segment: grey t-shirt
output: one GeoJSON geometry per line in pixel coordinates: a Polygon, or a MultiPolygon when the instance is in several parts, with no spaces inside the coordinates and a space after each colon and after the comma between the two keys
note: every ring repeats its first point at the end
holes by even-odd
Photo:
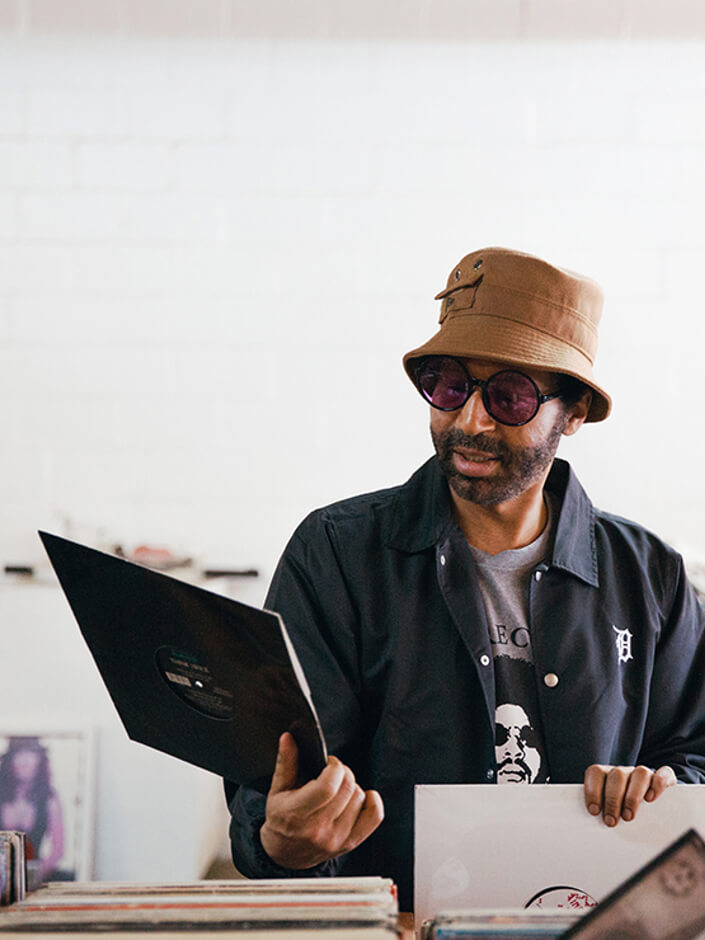
{"type": "Polygon", "coordinates": [[[486,609],[493,652],[497,701],[495,739],[498,783],[544,783],[550,778],[538,705],[529,622],[529,587],[532,570],[548,556],[552,537],[551,510],[548,504],[548,521],[542,533],[529,546],[492,555],[470,546],[477,567],[480,587],[486,609]]]}

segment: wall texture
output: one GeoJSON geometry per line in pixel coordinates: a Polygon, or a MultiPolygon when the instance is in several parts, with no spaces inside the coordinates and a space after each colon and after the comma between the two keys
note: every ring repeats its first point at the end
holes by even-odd
{"type": "Polygon", "coordinates": [[[484,243],[516,246],[597,277],[608,296],[597,371],[616,398],[614,416],[604,427],[585,429],[574,442],[580,468],[601,503],[641,518],[675,539],[698,543],[703,500],[697,468],[703,447],[696,409],[699,401],[701,222],[705,200],[705,63],[702,44],[508,44],[294,43],[0,37],[0,390],[6,403],[0,417],[5,448],[0,558],[33,558],[36,525],[61,525],[63,516],[119,540],[165,540],[218,561],[270,568],[281,542],[304,511],[322,501],[401,479],[428,451],[425,414],[398,366],[400,355],[435,328],[438,306],[431,300],[459,255],[484,243]]]}
{"type": "MultiPolygon", "coordinates": [[[[258,604],[285,539],[307,510],[338,497],[403,481],[430,452],[425,409],[400,369],[400,356],[435,330],[437,306],[433,299],[458,257],[477,247],[495,243],[524,249],[598,278],[608,295],[596,374],[615,398],[614,414],[605,425],[585,428],[564,448],[598,504],[648,524],[695,555],[705,553],[701,366],[705,179],[705,50],[701,41],[405,42],[394,39],[319,41],[149,35],[103,29],[99,35],[28,28],[39,9],[49,18],[52,4],[0,4],[0,205],[0,487],[0,560],[40,562],[37,527],[69,532],[92,542],[166,544],[208,563],[261,568],[263,576],[242,594],[258,604]]],[[[20,600],[22,588],[0,590],[4,626],[0,655],[13,657],[19,677],[35,668],[38,651],[29,641],[47,613],[20,600]]],[[[23,711],[44,715],[70,678],[80,683],[89,664],[66,646],[66,662],[51,674],[23,711]]],[[[117,821],[106,811],[97,831],[106,860],[117,821]]],[[[163,829],[180,809],[160,798],[153,808],[163,829]]],[[[18,700],[11,682],[0,694],[1,711],[8,715],[18,700]]],[[[62,699],[68,717],[85,714],[85,701],[62,699]]],[[[135,797],[128,781],[114,799],[127,808],[135,797]]],[[[102,785],[115,787],[112,765],[102,764],[102,785]]],[[[109,726],[107,711],[96,708],[97,722],[109,726]]]]}

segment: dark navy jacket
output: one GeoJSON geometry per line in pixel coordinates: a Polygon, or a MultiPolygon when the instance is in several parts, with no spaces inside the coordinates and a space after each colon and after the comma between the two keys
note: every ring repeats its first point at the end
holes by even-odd
{"type": "MultiPolygon", "coordinates": [[[[330,752],[351,766],[363,788],[378,788],[385,802],[385,821],[371,838],[351,854],[312,871],[289,873],[270,863],[257,836],[264,814],[264,798],[252,790],[228,788],[233,821],[231,831],[234,862],[245,875],[261,877],[301,874],[383,874],[399,885],[401,910],[411,910],[413,858],[413,786],[418,783],[485,783],[495,780],[494,720],[495,690],[488,626],[469,546],[453,519],[447,484],[434,457],[403,486],[349,499],[312,513],[296,530],[277,568],[265,606],[282,614],[306,673],[330,752]]],[[[534,570],[529,591],[530,624],[538,694],[552,783],[579,783],[590,763],[671,765],[682,782],[705,782],[705,626],[703,614],[678,554],[638,525],[595,509],[566,462],[556,459],[547,483],[560,504],[552,556],[534,570]]]]}

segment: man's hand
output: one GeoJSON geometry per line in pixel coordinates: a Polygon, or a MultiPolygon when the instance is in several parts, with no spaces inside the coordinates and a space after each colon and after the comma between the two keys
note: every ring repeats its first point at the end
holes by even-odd
{"type": "Polygon", "coordinates": [[[584,792],[586,807],[591,814],[596,816],[602,813],[606,825],[611,827],[616,826],[620,818],[628,822],[634,818],[642,801],[652,802],[666,789],[678,783],[672,767],[664,766],[655,771],[643,766],[631,767],[593,764],[586,769],[584,780],[584,792]]]}
{"type": "Polygon", "coordinates": [[[374,790],[364,792],[356,782],[352,771],[335,757],[329,757],[327,765],[317,778],[297,787],[298,749],[292,736],[287,732],[281,736],[275,769],[266,805],[266,819],[260,831],[261,842],[265,851],[274,862],[283,867],[296,870],[309,868],[353,849],[367,838],[380,824],[384,816],[381,796],[374,790]]]}

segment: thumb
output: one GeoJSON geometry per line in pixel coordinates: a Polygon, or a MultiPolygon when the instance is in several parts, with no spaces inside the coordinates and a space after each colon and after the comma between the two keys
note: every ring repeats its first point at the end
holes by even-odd
{"type": "Polygon", "coordinates": [[[269,792],[271,794],[296,788],[299,763],[297,745],[292,735],[288,732],[284,732],[280,737],[275,767],[269,792]]]}

